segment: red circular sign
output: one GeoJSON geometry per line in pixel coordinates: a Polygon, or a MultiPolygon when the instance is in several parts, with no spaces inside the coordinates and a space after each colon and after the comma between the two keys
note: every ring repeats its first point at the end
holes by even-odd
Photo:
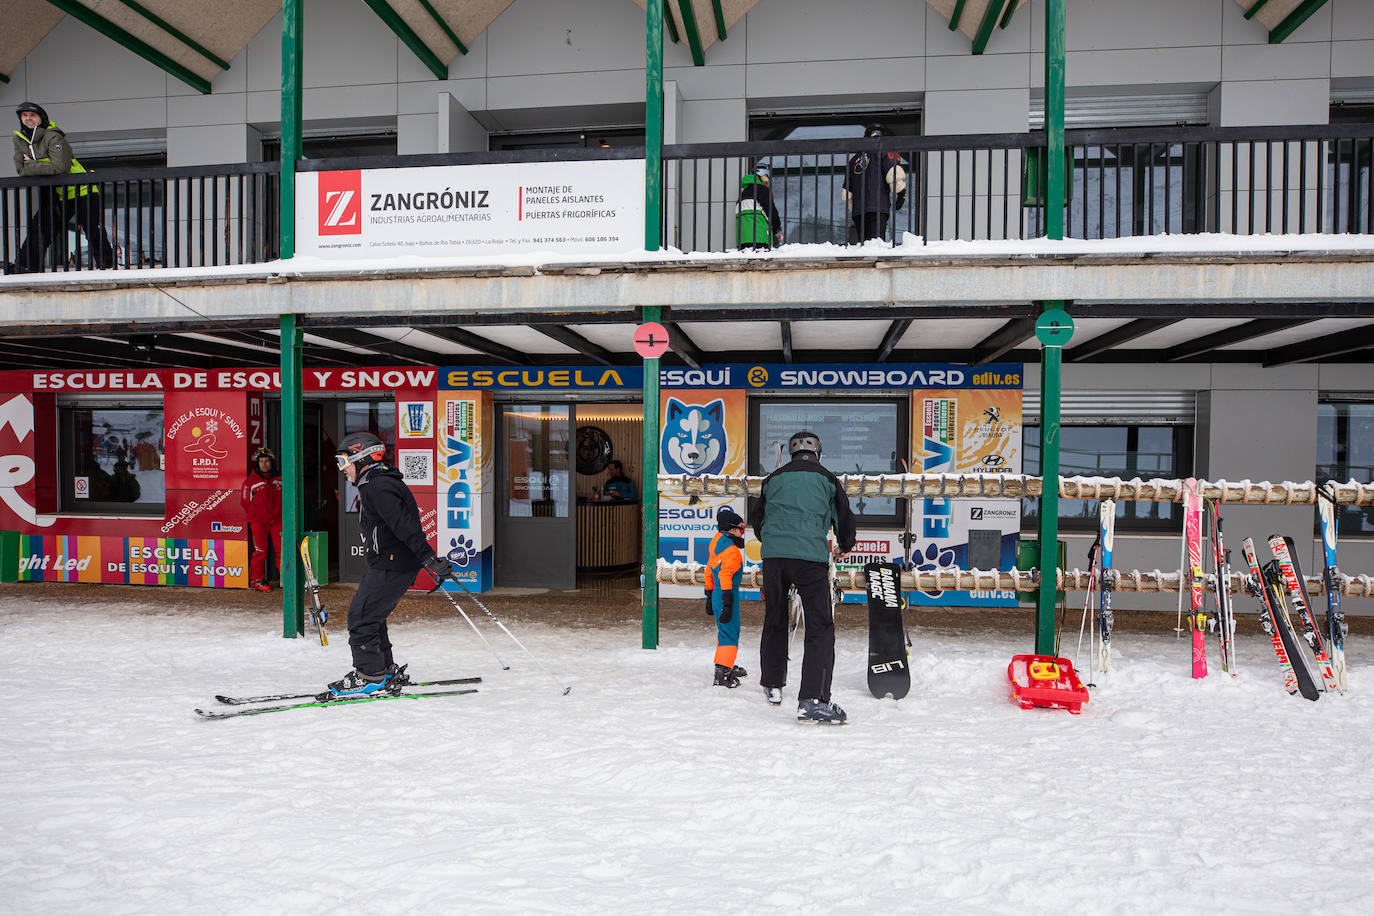
{"type": "Polygon", "coordinates": [[[664,326],[656,322],[646,322],[637,327],[633,336],[633,341],[636,352],[643,358],[648,359],[658,358],[669,349],[669,334],[664,326]]]}

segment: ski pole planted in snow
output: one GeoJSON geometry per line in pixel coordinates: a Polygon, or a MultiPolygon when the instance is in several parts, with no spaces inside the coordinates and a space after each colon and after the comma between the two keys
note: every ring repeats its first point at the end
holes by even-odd
{"type": "MultiPolygon", "coordinates": [[[[460,579],[450,576],[449,579],[457,584],[471,601],[494,623],[545,673],[562,685],[562,680],[540,662],[527,648],[475,595],[460,579]]],[[[443,580],[438,580],[434,591],[441,591],[445,597],[464,618],[480,637],[480,632],[450,593],[442,588],[443,580]]],[[[568,695],[571,690],[571,683],[563,688],[563,695],[568,695]]],[[[509,666],[502,663],[503,670],[509,670],[509,666]]],[[[492,648],[488,642],[488,648],[492,648]]],[[[486,639],[482,637],[485,644],[486,639]]],[[[494,655],[496,650],[492,649],[494,655]]]]}

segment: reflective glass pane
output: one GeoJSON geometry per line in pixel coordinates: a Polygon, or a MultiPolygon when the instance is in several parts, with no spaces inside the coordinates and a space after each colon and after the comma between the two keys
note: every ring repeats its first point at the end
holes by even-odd
{"type": "Polygon", "coordinates": [[[565,405],[512,405],[503,408],[504,460],[509,516],[567,518],[570,510],[569,489],[569,407],[565,405]]]}

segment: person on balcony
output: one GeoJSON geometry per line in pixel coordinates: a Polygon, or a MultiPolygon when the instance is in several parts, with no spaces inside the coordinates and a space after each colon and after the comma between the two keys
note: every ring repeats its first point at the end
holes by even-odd
{"type": "MultiPolygon", "coordinates": [[[[6,273],[21,273],[42,271],[49,248],[72,220],[86,234],[93,266],[104,269],[115,267],[116,257],[102,222],[103,210],[100,195],[94,185],[37,188],[37,205],[29,220],[27,237],[20,247],[15,263],[6,263],[6,273]]],[[[16,109],[21,128],[14,131],[14,167],[20,177],[43,177],[86,173],[85,169],[75,157],[66,136],[48,116],[43,108],[33,102],[23,102],[16,109]]]]}
{"type": "MultiPolygon", "coordinates": [[[[871,239],[885,238],[891,212],[902,208],[906,200],[906,171],[895,153],[887,152],[876,154],[861,152],[849,157],[841,193],[850,214],[855,240],[859,245],[871,239]]],[[[885,132],[880,125],[874,124],[866,128],[864,138],[881,138],[885,132]]]]}
{"type": "Polygon", "coordinates": [[[275,456],[269,448],[264,446],[257,449],[253,457],[253,466],[241,487],[241,506],[247,514],[253,549],[250,558],[250,587],[262,591],[269,591],[271,586],[267,574],[267,559],[269,542],[273,549],[276,568],[280,567],[282,529],[282,479],[275,466],[275,456]]]}
{"type": "Polygon", "coordinates": [[[769,165],[760,163],[751,173],[741,177],[741,189],[736,211],[737,245],[742,250],[766,250],[783,243],[783,231],[781,218],[773,203],[770,184],[771,176],[769,165]]]}

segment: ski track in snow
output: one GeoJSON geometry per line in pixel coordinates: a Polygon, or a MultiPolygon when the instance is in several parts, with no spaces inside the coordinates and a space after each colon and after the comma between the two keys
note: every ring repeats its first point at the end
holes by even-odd
{"type": "Polygon", "coordinates": [[[1374,788],[1365,776],[1374,712],[1368,693],[1374,674],[1352,639],[1351,693],[1311,703],[1284,694],[1268,639],[1240,639],[1241,676],[1190,680],[1188,639],[1119,632],[1113,664],[1082,713],[1019,709],[1007,698],[1006,663],[1033,642],[1027,633],[929,633],[913,625],[913,691],[903,702],[870,698],[862,675],[867,643],[858,609],[842,609],[834,694],[852,718],[842,729],[793,722],[800,642],[781,710],[767,706],[757,685],[757,630],[745,631],[740,661],[751,673],[738,691],[710,687],[712,626],[665,625],[658,651],[643,651],[638,620],[607,628],[511,625],[513,631],[557,677],[544,674],[495,627],[482,627],[512,670],[504,673],[460,619],[439,617],[400,621],[391,629],[399,657],[421,676],[483,675],[478,695],[295,711],[216,722],[193,716],[217,694],[313,690],[349,668],[345,632],[335,627],[331,646],[284,638],[260,617],[169,614],[77,596],[69,607],[0,599],[0,681],[7,699],[0,739],[0,801],[8,848],[0,863],[0,913],[333,913],[374,909],[436,913],[900,912],[1058,914],[1361,911],[1374,887],[1368,831],[1374,788]]]}

